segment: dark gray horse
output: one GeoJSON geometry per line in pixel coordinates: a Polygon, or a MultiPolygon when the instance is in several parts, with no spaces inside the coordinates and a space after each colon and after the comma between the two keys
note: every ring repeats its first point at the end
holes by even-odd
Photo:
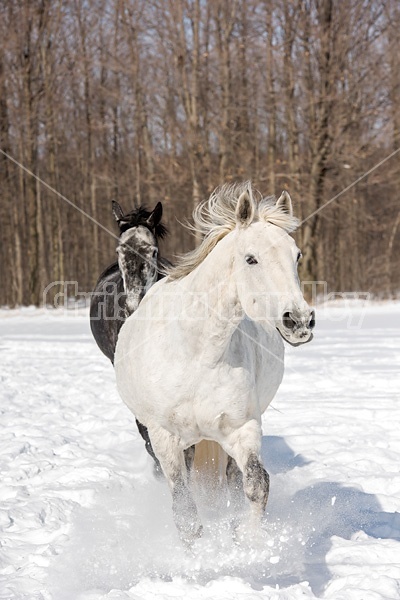
{"type": "MultiPolygon", "coordinates": [[[[119,243],[117,249],[118,261],[109,266],[100,276],[91,297],[90,314],[90,324],[92,333],[99,348],[114,365],[114,355],[119,332],[124,322],[136,309],[147,290],[159,279],[163,277],[163,266],[171,264],[158,256],[158,240],[163,238],[167,232],[166,227],[161,223],[162,213],[162,205],[159,201],[153,211],[149,212],[144,207],[140,207],[128,213],[124,214],[119,204],[113,200],[112,207],[114,216],[118,224],[120,233],[119,243]]],[[[153,452],[146,427],[136,421],[140,433],[145,441],[147,450],[156,463],[156,471],[160,472],[159,463],[153,452]]]]}

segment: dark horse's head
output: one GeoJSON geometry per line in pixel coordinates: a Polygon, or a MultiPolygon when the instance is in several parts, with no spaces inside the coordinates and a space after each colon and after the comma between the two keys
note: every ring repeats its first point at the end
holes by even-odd
{"type": "Polygon", "coordinates": [[[122,275],[127,296],[127,305],[130,312],[135,310],[146,292],[157,279],[158,240],[166,235],[167,231],[161,220],[163,211],[161,202],[158,202],[153,211],[148,211],[142,206],[124,215],[122,207],[114,200],[112,206],[114,216],[118,224],[120,232],[119,244],[117,250],[119,267],[122,275]]]}

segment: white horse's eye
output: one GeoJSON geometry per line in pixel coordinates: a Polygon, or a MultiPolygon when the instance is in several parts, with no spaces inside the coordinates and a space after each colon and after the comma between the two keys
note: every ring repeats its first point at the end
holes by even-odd
{"type": "Polygon", "coordinates": [[[254,256],[252,255],[248,255],[247,257],[246,255],[246,260],[247,264],[252,265],[258,264],[258,262],[254,256]]]}
{"type": "Polygon", "coordinates": [[[299,262],[302,257],[302,253],[300,251],[297,256],[297,262],[299,262]]]}

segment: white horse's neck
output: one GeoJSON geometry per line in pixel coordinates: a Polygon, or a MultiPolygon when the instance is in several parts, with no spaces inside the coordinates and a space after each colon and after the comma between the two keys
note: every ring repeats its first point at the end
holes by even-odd
{"type": "Polygon", "coordinates": [[[233,276],[233,248],[235,232],[231,232],[217,244],[213,250],[195,270],[177,284],[184,287],[181,291],[185,314],[193,318],[193,327],[191,331],[191,337],[196,340],[199,345],[198,351],[207,353],[207,360],[214,362],[220,358],[228,346],[233,333],[244,317],[244,313],[239,302],[236,286],[233,276]]]}

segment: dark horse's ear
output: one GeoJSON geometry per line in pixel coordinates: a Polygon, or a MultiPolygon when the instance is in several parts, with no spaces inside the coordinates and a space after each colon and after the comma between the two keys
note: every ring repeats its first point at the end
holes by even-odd
{"type": "Polygon", "coordinates": [[[163,211],[162,203],[160,202],[159,201],[151,213],[147,220],[147,224],[151,229],[155,229],[159,224],[161,220],[163,211]]]}
{"type": "Polygon", "coordinates": [[[113,200],[112,203],[112,210],[115,218],[117,222],[118,222],[124,219],[124,214],[121,207],[118,202],[117,202],[113,200]]]}

